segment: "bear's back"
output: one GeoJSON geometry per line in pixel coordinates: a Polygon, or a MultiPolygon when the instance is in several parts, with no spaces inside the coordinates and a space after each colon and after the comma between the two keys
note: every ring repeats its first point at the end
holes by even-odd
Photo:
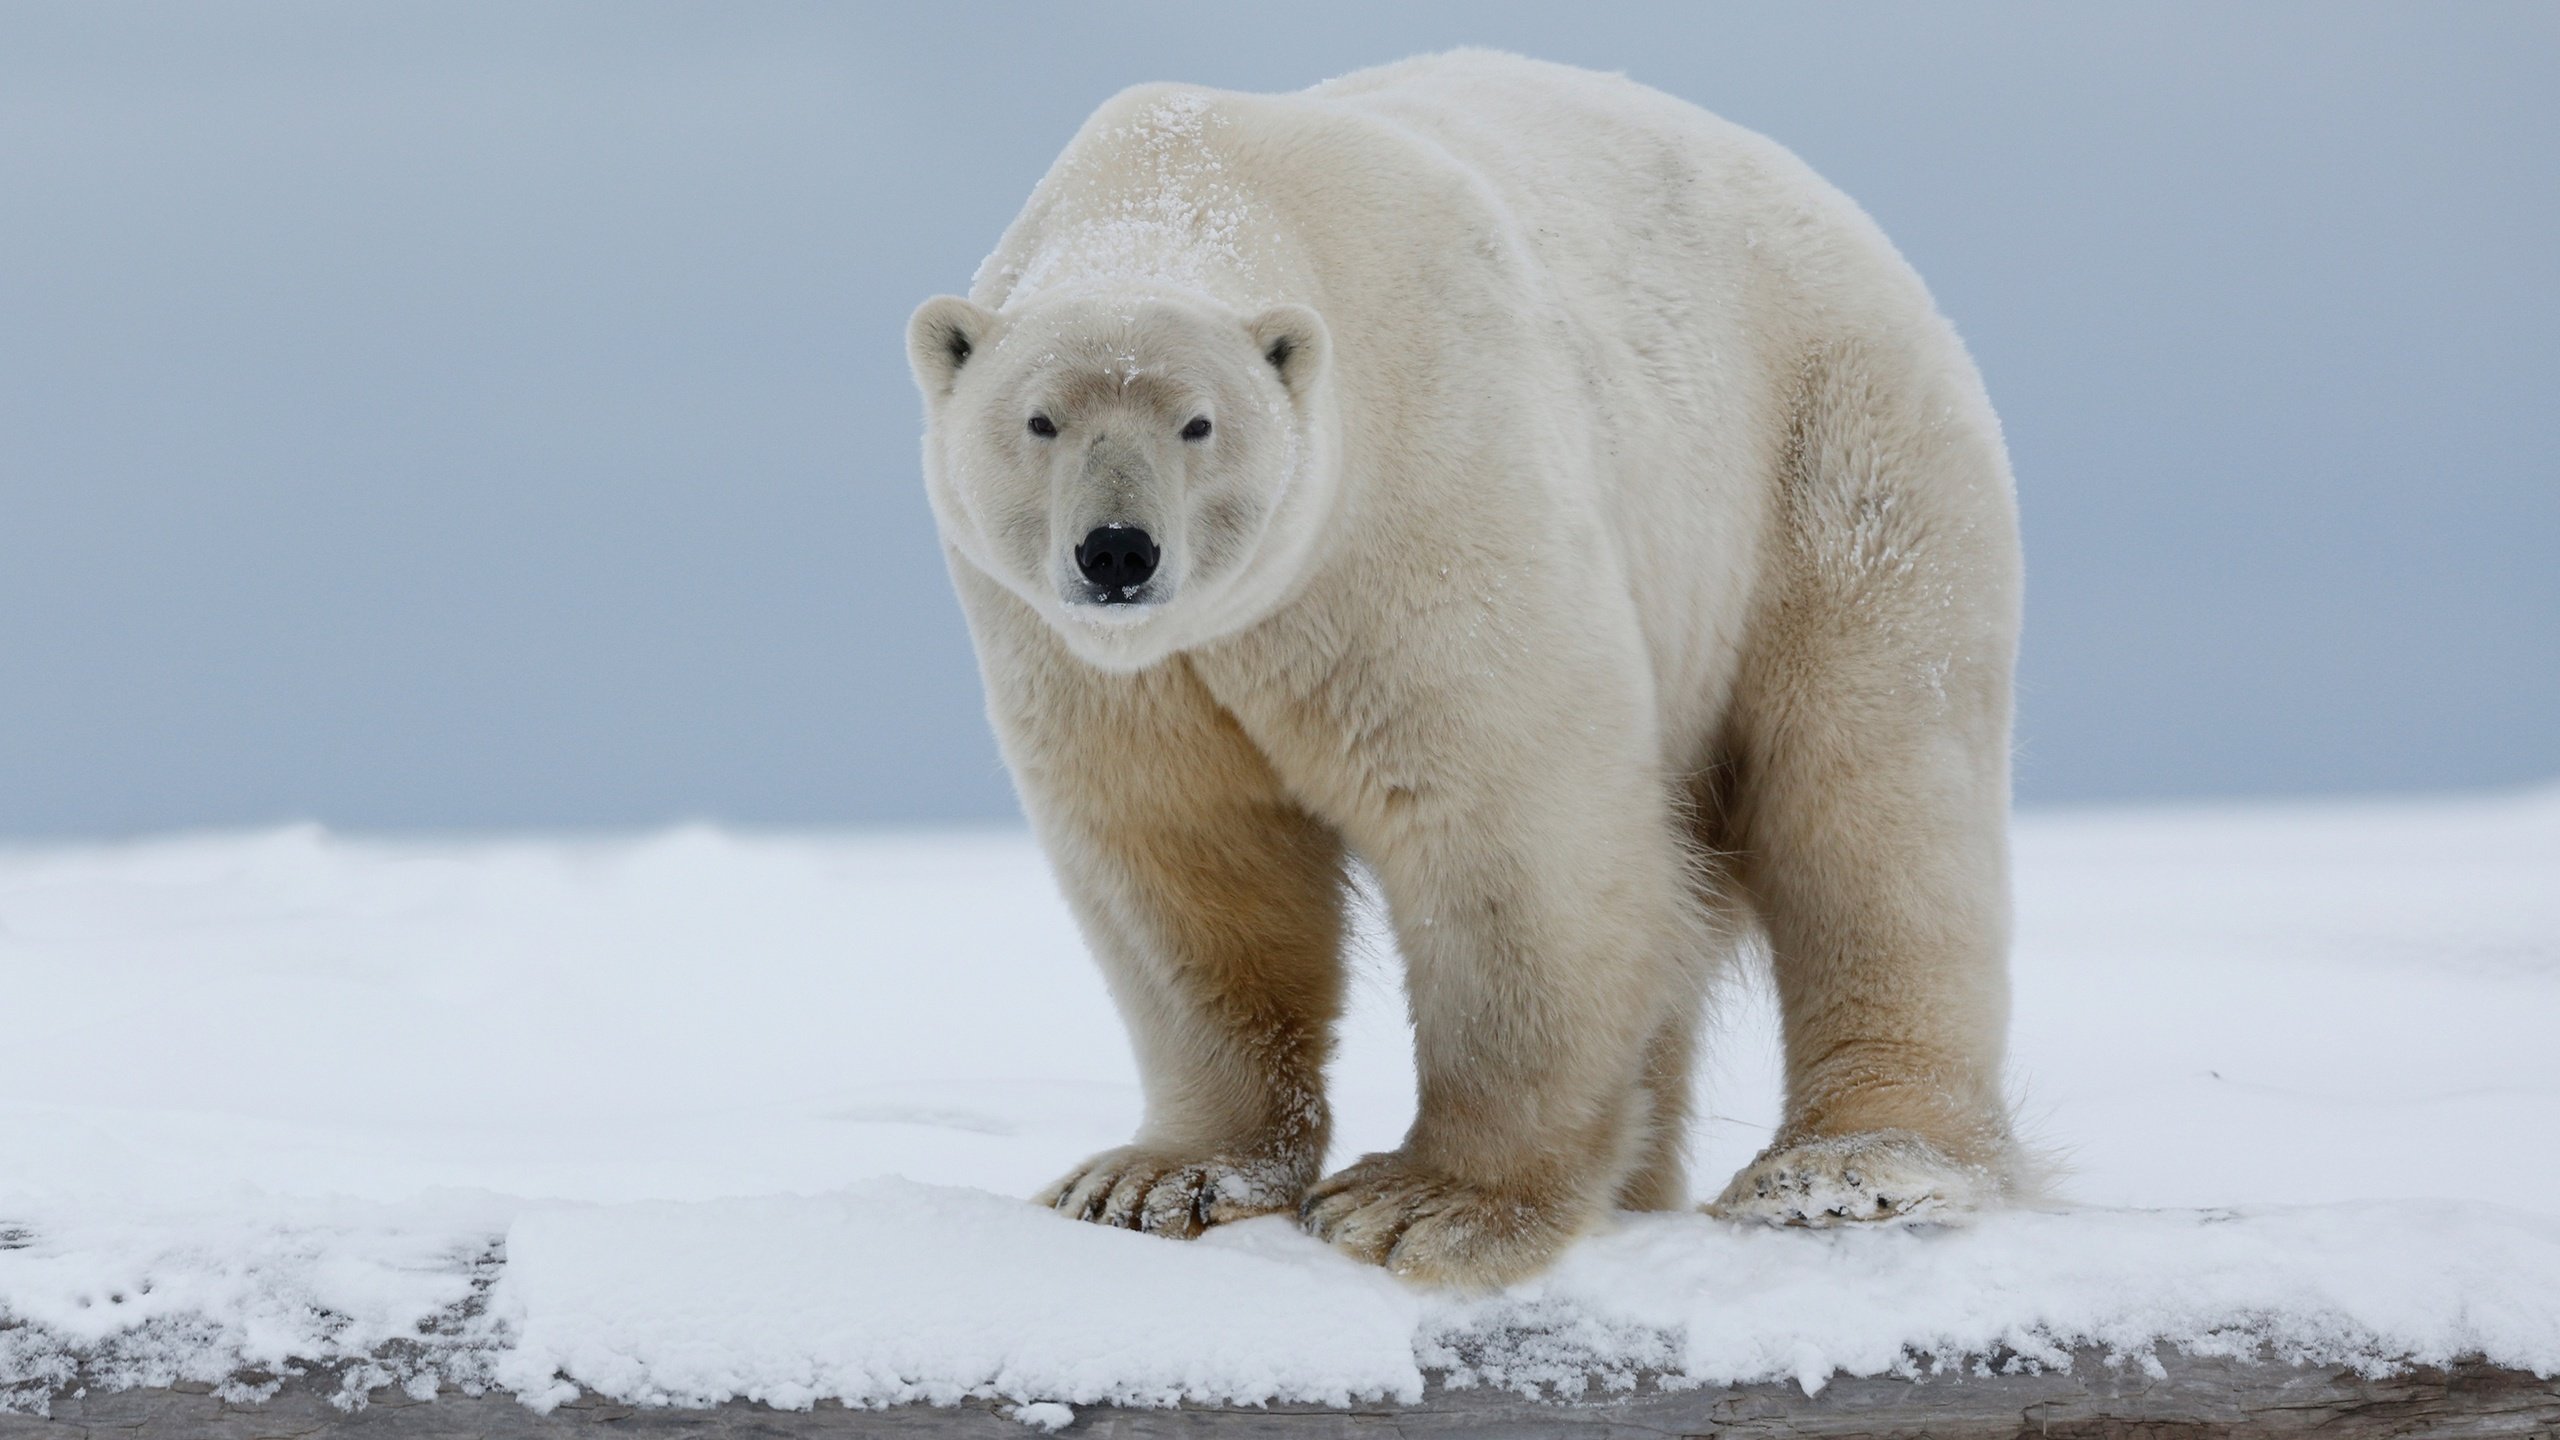
{"type": "Polygon", "coordinates": [[[1505,200],[1532,214],[1617,199],[1636,208],[1658,200],[1661,180],[1678,176],[1683,188],[1736,175],[1735,165],[1793,160],[1768,140],[1686,102],[1623,77],[1489,50],[1461,50],[1403,61],[1329,80],[1290,97],[1381,118],[1427,139],[1495,186],[1505,200]]]}
{"type": "Polygon", "coordinates": [[[1861,305],[1929,305],[1914,276],[1862,210],[1781,145],[1696,106],[1630,79],[1493,51],[1461,50],[1358,72],[1300,92],[1305,100],[1386,122],[1442,152],[1487,191],[1571,314],[1647,354],[1669,354],[1704,335],[1778,337],[1796,317],[1858,291],[1861,305]]]}
{"type": "Polygon", "coordinates": [[[1522,246],[1580,314],[1628,300],[1684,312],[1720,302],[1755,275],[1800,285],[1823,283],[1809,266],[1883,242],[1859,211],[1782,147],[1693,105],[1622,77],[1490,51],[1466,50],[1396,62],[1283,95],[1227,92],[1171,83],[1134,86],[1100,105],[1068,146],[981,271],[974,299],[1001,308],[1016,297],[1060,285],[1167,284],[1254,305],[1286,298],[1308,269],[1421,252],[1425,237],[1479,247],[1489,235],[1522,246]],[[1290,254],[1290,237],[1313,241],[1319,255],[1290,254]]]}

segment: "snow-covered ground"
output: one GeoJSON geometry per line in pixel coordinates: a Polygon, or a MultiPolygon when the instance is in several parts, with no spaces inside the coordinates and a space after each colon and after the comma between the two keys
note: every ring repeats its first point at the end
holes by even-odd
{"type": "MultiPolygon", "coordinates": [[[[2055,815],[2020,822],[2015,1057],[2030,1122],[2073,1166],[2066,1207],[1933,1231],[1830,1234],[1735,1229],[1696,1214],[1627,1218],[1537,1282],[1488,1300],[1421,1293],[1333,1255],[1276,1218],[1229,1227],[1188,1245],[1068,1223],[1017,1199],[1131,1128],[1138,1102],[1120,1029],[1030,841],[1012,833],[767,837],[691,829],[617,842],[378,843],[301,830],[0,854],[0,1388],[22,1407],[62,1384],[164,1383],[300,1365],[365,1385],[500,1384],[539,1404],[581,1387],[643,1400],[895,1401],[991,1394],[1027,1401],[1413,1397],[1426,1369],[1508,1385],[1660,1370],[1708,1381],[1871,1372],[2005,1350],[2036,1356],[2091,1342],[2139,1357],[2156,1341],[2384,1363],[2464,1354],[2560,1373],[2560,791],[2507,799],[2055,815]]],[[[1394,1143],[1410,1113],[1411,1079],[1392,957],[1372,943],[1336,1077],[1339,1158],[1394,1143]]],[[[1766,998],[1747,992],[1725,1007],[1698,1145],[1697,1185],[1709,1190],[1758,1146],[1773,1119],[1775,1053],[1766,998]]]]}

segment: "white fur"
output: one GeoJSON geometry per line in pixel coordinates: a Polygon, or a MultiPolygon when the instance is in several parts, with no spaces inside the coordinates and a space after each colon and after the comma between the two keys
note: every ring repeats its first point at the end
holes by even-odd
{"type": "MultiPolygon", "coordinates": [[[[1010,764],[1133,1030],[1150,1101],[1139,1143],[1072,1174],[1051,1199],[1079,1214],[1173,1232],[1289,1201],[1317,1172],[1346,853],[1376,869],[1408,964],[1423,1095],[1408,1142],[1305,1191],[1306,1222],[1345,1247],[1425,1278],[1493,1282],[1532,1270],[1608,1205],[1676,1202],[1691,1034],[1706,979],[1746,922],[1769,935],[1789,1040],[1789,1122],[1755,1173],[1796,1175],[1889,1141],[1897,1214],[1999,1197],[2022,1178],[1999,1088],[2005,1017],[2007,730],[2019,586],[2011,483],[1994,419],[1969,360],[1916,277],[1860,211],[1775,144],[1622,78],[1471,51],[1407,62],[1276,97],[1145,86],[1108,101],[1071,143],[962,299],[928,301],[909,337],[929,413],[924,467],[1010,764]],[[1066,554],[1105,521],[1142,524],[1164,546],[1159,604],[1083,604],[1066,554]],[[1192,416],[1216,422],[1205,443],[1177,438],[1192,416]]],[[[1804,1220],[1754,1193],[1727,1193],[1722,1214],[1804,1220]]]]}

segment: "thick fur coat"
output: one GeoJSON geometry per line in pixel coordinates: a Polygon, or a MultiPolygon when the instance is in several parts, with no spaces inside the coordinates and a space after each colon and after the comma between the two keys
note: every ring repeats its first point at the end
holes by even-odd
{"type": "Polygon", "coordinates": [[[1316,1235],[1423,1280],[1495,1284],[1533,1271],[1610,1208],[1682,1205],[1693,1041],[1709,980],[1749,935],[1764,935],[1785,1020],[1787,1117],[1772,1146],[1710,1207],[1730,1216],[1816,1224],[1895,1219],[1995,1201],[2024,1182],[2003,1096],[2008,740],[2020,573],[2010,471],[1978,374],[1918,279],[1861,211],[1777,145],[1628,80],[1480,52],[1413,60],[1277,97],[1152,85],[1112,98],[1075,137],[962,298],[929,300],[910,325],[911,358],[927,403],[925,472],[1006,758],[1128,1025],[1144,1077],[1147,1115],[1134,1144],[1087,1160],[1047,1197],[1075,1216],[1181,1236],[1230,1217],[1293,1209],[1316,1235]],[[1419,1112],[1403,1145],[1327,1176],[1323,1071],[1339,1002],[1347,864],[1374,870],[1406,965],[1419,1068],[1419,1112]],[[1146,559],[1096,582],[1087,549],[1138,534],[1146,559]]]}

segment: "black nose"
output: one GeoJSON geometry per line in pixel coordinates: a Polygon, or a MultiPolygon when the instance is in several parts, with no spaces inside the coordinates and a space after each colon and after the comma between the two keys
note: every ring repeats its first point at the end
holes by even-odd
{"type": "Polygon", "coordinates": [[[1094,598],[1103,603],[1122,603],[1133,599],[1132,592],[1153,576],[1161,551],[1144,530],[1129,526],[1107,526],[1095,529],[1075,549],[1075,558],[1079,571],[1096,592],[1094,598]]]}

